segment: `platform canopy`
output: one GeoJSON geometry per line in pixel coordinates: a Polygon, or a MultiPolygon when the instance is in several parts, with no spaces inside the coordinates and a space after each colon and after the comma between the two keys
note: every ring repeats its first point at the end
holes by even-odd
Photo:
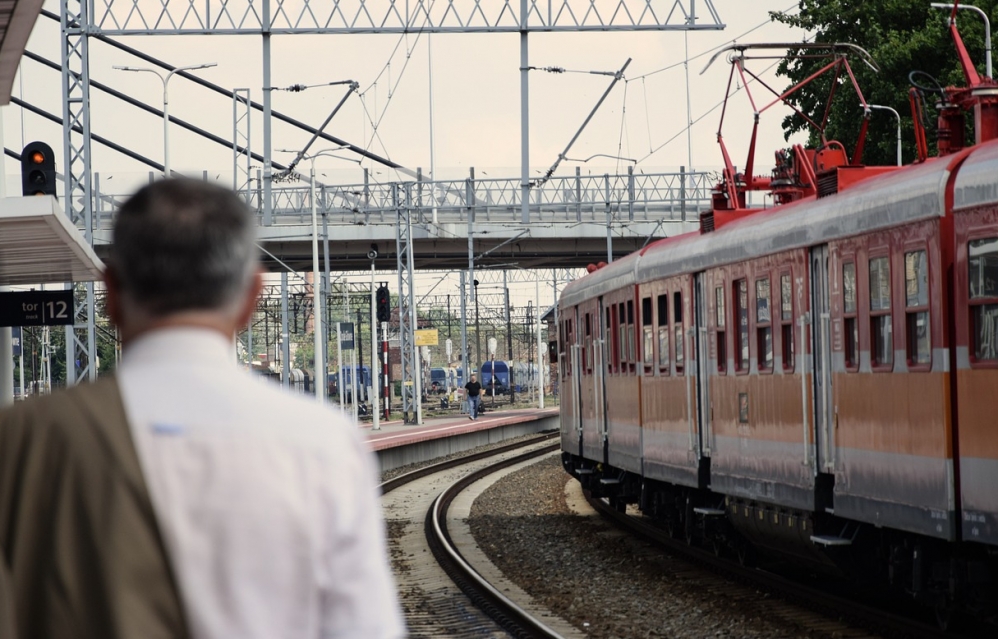
{"type": "Polygon", "coordinates": [[[72,225],[53,196],[0,198],[0,285],[24,285],[41,283],[94,281],[101,278],[103,264],[86,241],[81,232],[72,225]]]}
{"type": "Polygon", "coordinates": [[[43,0],[0,0],[0,106],[7,105],[10,101],[12,85],[29,36],[42,7],[43,0]]]}

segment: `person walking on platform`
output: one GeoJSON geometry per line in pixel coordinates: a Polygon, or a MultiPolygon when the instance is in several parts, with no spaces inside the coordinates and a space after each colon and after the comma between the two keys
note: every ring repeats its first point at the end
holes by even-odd
{"type": "Polygon", "coordinates": [[[253,215],[235,193],[205,182],[175,178],[147,185],[119,208],[106,274],[107,312],[118,328],[125,349],[116,375],[26,402],[0,413],[0,569],[5,568],[17,638],[117,639],[122,638],[258,639],[327,637],[392,638],[406,634],[388,563],[372,458],[355,425],[339,411],[296,397],[237,368],[233,346],[236,333],[252,316],[262,284],[253,215]]]}
{"type": "Polygon", "coordinates": [[[470,381],[464,386],[467,392],[469,407],[469,418],[473,420],[477,419],[480,403],[482,386],[477,380],[475,374],[470,374],[470,381]]]}

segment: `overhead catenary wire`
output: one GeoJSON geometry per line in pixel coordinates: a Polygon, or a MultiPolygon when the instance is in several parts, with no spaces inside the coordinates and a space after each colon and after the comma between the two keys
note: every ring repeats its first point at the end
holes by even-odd
{"type": "MultiPolygon", "coordinates": [[[[740,85],[728,96],[721,100],[708,110],[703,113],[688,125],[679,131],[670,138],[641,158],[635,162],[639,164],[654,154],[679,137],[685,134],[689,128],[693,126],[722,106],[725,102],[727,98],[741,91],[745,87],[740,85]]],[[[762,71],[759,75],[766,73],[779,63],[781,60],[776,60],[762,71]]],[[[750,83],[755,81],[755,79],[749,79],[750,83]]]]}
{"type": "MultiPolygon", "coordinates": [[[[89,37],[101,42],[168,71],[176,71],[178,76],[231,99],[233,95],[232,91],[185,71],[178,71],[176,67],[134,48],[116,41],[110,37],[92,33],[89,37]]],[[[379,156],[365,149],[330,134],[322,133],[320,137],[329,142],[346,147],[351,151],[374,161],[401,172],[414,175],[409,169],[388,159],[379,156]]],[[[309,133],[315,133],[316,129],[305,123],[277,111],[272,111],[272,117],[309,133]]],[[[59,23],[60,16],[43,9],[39,15],[59,23]]],[[[262,104],[250,100],[249,107],[258,111],[264,110],[262,104]]]]}

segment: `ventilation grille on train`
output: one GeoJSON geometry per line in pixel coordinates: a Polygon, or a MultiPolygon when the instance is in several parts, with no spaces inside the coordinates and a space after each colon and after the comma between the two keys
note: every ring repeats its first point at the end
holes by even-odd
{"type": "Polygon", "coordinates": [[[838,191],[838,170],[834,168],[817,176],[817,197],[820,198],[837,193],[838,191]]]}
{"type": "Polygon", "coordinates": [[[708,211],[700,215],[700,233],[706,233],[713,232],[715,229],[714,211],[708,211]]]}

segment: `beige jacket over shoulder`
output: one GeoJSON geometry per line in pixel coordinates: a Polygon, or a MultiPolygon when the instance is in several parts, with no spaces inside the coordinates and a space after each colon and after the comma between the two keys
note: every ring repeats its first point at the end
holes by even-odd
{"type": "MultiPolygon", "coordinates": [[[[0,601],[0,614],[12,607],[17,637],[58,639],[181,638],[188,637],[181,603],[129,431],[115,379],[107,379],[42,398],[29,400],[0,413],[0,557],[8,570],[7,601],[0,601]]],[[[0,636],[10,630],[9,619],[0,621],[0,636]]]]}

